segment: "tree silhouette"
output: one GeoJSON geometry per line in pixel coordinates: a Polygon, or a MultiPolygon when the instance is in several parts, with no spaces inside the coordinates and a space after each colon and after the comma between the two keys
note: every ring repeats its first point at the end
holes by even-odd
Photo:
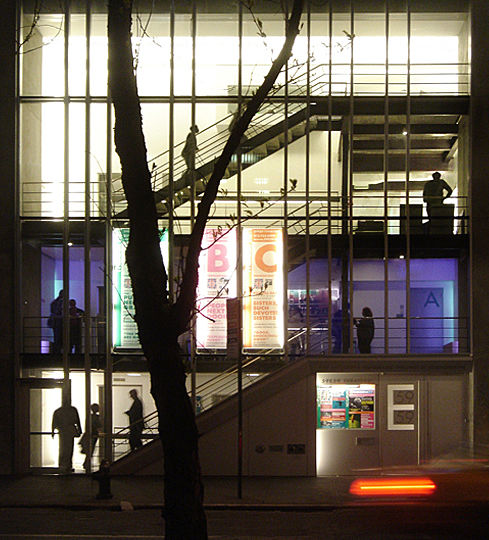
{"type": "Polygon", "coordinates": [[[121,162],[122,182],[127,202],[130,231],[126,254],[126,260],[132,283],[136,320],[141,345],[148,364],[151,380],[151,390],[158,413],[159,431],[164,457],[164,485],[166,538],[191,539],[207,538],[207,527],[203,504],[203,490],[198,453],[198,436],[193,408],[185,387],[185,374],[177,339],[189,326],[194,313],[198,275],[198,263],[204,229],[227,167],[254,115],[265,100],[281,70],[288,60],[299,29],[304,0],[294,0],[291,13],[287,21],[285,41],[262,84],[248,102],[243,113],[234,126],[209,180],[199,205],[193,229],[190,236],[184,271],[178,296],[174,302],[169,296],[167,274],[160,252],[157,213],[148,164],[137,85],[134,72],[131,39],[132,0],[109,0],[108,40],[109,44],[109,89],[115,112],[115,147],[121,162]]]}

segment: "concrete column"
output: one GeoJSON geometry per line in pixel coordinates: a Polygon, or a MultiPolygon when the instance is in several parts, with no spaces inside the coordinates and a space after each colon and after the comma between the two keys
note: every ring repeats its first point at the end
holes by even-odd
{"type": "Polygon", "coordinates": [[[8,474],[13,472],[14,464],[14,356],[15,331],[14,316],[15,298],[14,294],[15,272],[15,106],[15,69],[16,57],[15,50],[16,2],[7,2],[2,4],[2,14],[0,18],[0,64],[2,68],[2,83],[0,87],[0,190],[2,197],[2,208],[0,214],[0,266],[2,274],[2,284],[0,288],[0,319],[2,326],[0,345],[0,379],[2,387],[0,394],[0,474],[8,474]]]}
{"type": "Polygon", "coordinates": [[[471,0],[471,165],[471,185],[472,277],[472,341],[474,380],[474,443],[489,444],[489,304],[488,299],[489,285],[489,220],[488,216],[489,196],[489,33],[486,28],[489,17],[489,2],[485,0],[471,0]]]}

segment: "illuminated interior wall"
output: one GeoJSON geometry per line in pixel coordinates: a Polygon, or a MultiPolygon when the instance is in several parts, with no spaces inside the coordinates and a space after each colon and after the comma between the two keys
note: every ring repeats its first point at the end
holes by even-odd
{"type": "MultiPolygon", "coordinates": [[[[63,286],[62,271],[62,247],[46,247],[41,249],[41,285],[42,289],[41,312],[43,316],[48,316],[50,312],[50,304],[58,295],[63,286]]],[[[79,308],[84,310],[84,272],[83,247],[70,247],[70,282],[69,286],[70,292],[70,298],[75,299],[79,308]]],[[[98,306],[98,287],[104,286],[104,278],[103,269],[101,265],[103,260],[103,251],[101,247],[97,250],[92,250],[93,260],[91,263],[91,315],[94,316],[101,312],[101,306],[98,306]]]]}
{"type": "MultiPolygon", "coordinates": [[[[21,106],[24,121],[22,125],[23,143],[21,173],[23,192],[30,191],[31,204],[25,212],[59,217],[62,207],[64,166],[62,161],[64,114],[62,99],[64,92],[64,23],[63,14],[40,14],[39,29],[22,60],[22,91],[25,96],[42,96],[21,106]],[[39,163],[40,173],[32,170],[32,163],[39,163]]],[[[452,17],[413,13],[410,59],[413,73],[411,94],[447,94],[467,93],[458,73],[460,60],[466,58],[468,36],[463,15],[452,17]]],[[[238,79],[238,55],[237,14],[214,15],[198,11],[196,45],[196,96],[235,96],[238,79]]],[[[137,77],[140,96],[169,96],[169,19],[167,15],[152,13],[145,37],[140,37],[140,28],[134,27],[134,47],[138,57],[137,77]]],[[[355,13],[354,60],[358,94],[383,95],[385,74],[385,22],[383,16],[355,13]]],[[[267,36],[265,40],[257,36],[254,21],[245,16],[243,30],[243,91],[245,95],[261,82],[274,53],[282,42],[283,24],[276,15],[261,14],[267,36]]],[[[69,108],[69,140],[70,214],[83,216],[83,195],[80,191],[84,178],[85,106],[74,102],[69,108]]],[[[90,52],[90,94],[105,102],[107,83],[106,15],[92,14],[90,52]]],[[[174,95],[188,97],[191,92],[192,35],[189,15],[176,14],[174,95]]],[[[344,95],[349,92],[351,44],[345,34],[349,29],[349,16],[335,12],[333,30],[333,94],[344,95]]],[[[390,17],[389,62],[392,73],[389,91],[394,94],[405,94],[407,50],[405,14],[392,13],[390,17]]],[[[70,19],[69,56],[69,95],[85,98],[85,71],[79,68],[85,63],[85,16],[73,14],[70,19]]],[[[312,93],[326,96],[329,52],[328,22],[324,14],[314,14],[309,48],[312,55],[311,72],[321,82],[313,84],[312,93]]],[[[142,106],[149,160],[168,147],[168,138],[169,110],[164,104],[153,103],[142,106]]],[[[105,172],[107,126],[100,122],[102,110],[91,117],[98,125],[91,130],[90,173],[94,210],[98,205],[98,174],[105,172]]],[[[228,105],[213,103],[197,107],[197,123],[201,129],[227,117],[237,105],[230,101],[228,105]]],[[[177,112],[173,128],[175,144],[184,142],[191,118],[182,112],[177,112]]],[[[306,35],[297,37],[293,57],[302,64],[307,57],[308,45],[306,35]]],[[[323,159],[324,151],[314,148],[316,134],[312,133],[312,183],[319,167],[314,161],[323,159]]],[[[267,170],[255,173],[258,178],[273,176],[278,155],[261,166],[267,170]]],[[[117,154],[111,153],[113,173],[119,170],[117,154]]],[[[290,163],[292,168],[295,148],[291,147],[290,163]]],[[[90,107],[100,109],[100,102],[90,107]]],[[[305,85],[305,77],[301,77],[300,84],[305,85]]],[[[225,130],[229,119],[221,126],[225,130]]]]}
{"type": "MultiPolygon", "coordinates": [[[[22,199],[21,217],[61,218],[63,214],[63,194],[65,175],[69,178],[69,218],[84,216],[84,180],[91,184],[92,218],[104,217],[105,178],[118,176],[121,167],[113,146],[107,156],[107,141],[112,139],[112,124],[107,121],[107,19],[104,13],[92,13],[90,23],[90,85],[86,91],[86,15],[72,13],[67,37],[63,13],[41,13],[37,31],[21,59],[21,99],[20,172],[22,199]],[[89,135],[89,171],[85,170],[85,136],[89,135]],[[69,47],[68,59],[64,57],[66,43],[69,47]],[[65,89],[65,61],[68,84],[65,89]]],[[[174,165],[182,167],[181,148],[194,117],[201,130],[197,141],[203,147],[207,136],[227,135],[231,112],[237,107],[239,72],[242,68],[242,97],[249,96],[261,81],[283,39],[283,20],[274,13],[260,14],[267,38],[256,35],[256,26],[248,12],[240,22],[238,12],[212,13],[198,2],[195,35],[191,17],[183,5],[175,7],[174,72],[170,73],[170,18],[168,13],[152,13],[145,34],[135,22],[133,44],[137,59],[137,75],[150,168],[159,160],[169,167],[168,143],[174,139],[174,165]],[[169,81],[173,79],[178,103],[171,102],[169,81]],[[195,48],[195,90],[192,89],[192,55],[195,48]],[[243,22],[241,61],[239,28],[243,22]]],[[[351,22],[349,13],[333,13],[332,35],[330,41],[328,16],[312,9],[309,39],[304,30],[294,45],[294,58],[300,67],[293,66],[288,90],[303,107],[307,102],[307,53],[311,53],[309,69],[311,98],[329,95],[329,58],[331,53],[332,95],[347,97],[352,90],[356,96],[384,96],[385,76],[389,73],[389,95],[406,95],[407,69],[411,69],[411,95],[467,94],[466,62],[470,56],[466,14],[411,13],[410,57],[408,62],[407,13],[389,13],[389,40],[386,44],[386,14],[355,12],[353,45],[348,37],[351,22]],[[351,63],[353,63],[353,89],[351,85],[351,63]]],[[[310,118],[310,132],[241,171],[241,194],[237,193],[237,175],[231,174],[225,179],[210,224],[222,226],[226,219],[237,212],[237,197],[244,197],[243,213],[250,212],[247,225],[259,227],[283,227],[287,211],[289,234],[306,235],[328,234],[327,224],[319,221],[306,230],[306,214],[325,216],[328,211],[326,197],[328,182],[328,159],[331,163],[330,189],[335,199],[332,211],[336,219],[342,210],[340,201],[342,162],[339,126],[335,126],[328,148],[328,132],[314,127],[318,118],[310,118]],[[297,185],[285,204],[281,193],[293,178],[297,185]],[[259,214],[260,204],[268,196],[279,200],[259,214]]],[[[361,210],[357,191],[353,192],[353,228],[361,213],[377,219],[384,217],[384,192],[368,193],[361,210]]],[[[368,301],[382,317],[384,307],[366,293],[367,282],[358,271],[362,261],[354,261],[354,280],[361,289],[354,289],[354,310],[368,301]]],[[[174,234],[187,234],[191,220],[191,206],[188,202],[175,209],[174,234]]],[[[59,264],[48,270],[52,291],[43,289],[42,314],[47,314],[49,299],[60,289],[61,271],[59,264]]],[[[388,316],[393,317],[400,313],[402,280],[384,277],[392,291],[388,316]]],[[[446,180],[456,188],[462,167],[459,162],[460,149],[455,152],[446,180]]],[[[382,173],[353,175],[354,187],[361,189],[382,178],[382,173]]],[[[443,307],[448,317],[457,315],[456,292],[443,284],[444,295],[451,300],[443,307]]],[[[387,216],[398,216],[403,192],[397,200],[388,192],[387,216]]],[[[289,285],[290,291],[327,290],[301,278],[301,286],[289,285]]],[[[330,302],[340,303],[340,282],[335,274],[330,302]]],[[[276,121],[283,120],[284,105],[276,98],[276,121]]],[[[412,180],[425,180],[428,170],[409,173],[412,180]]],[[[402,181],[406,174],[388,172],[388,179],[402,181]]],[[[398,233],[398,220],[388,223],[388,233],[398,233]]],[[[79,263],[73,264],[73,282],[79,281],[79,263]]],[[[372,280],[377,288],[383,279],[381,268],[372,280]]],[[[381,326],[373,348],[381,352],[381,326]]],[[[286,272],[293,282],[297,259],[286,272]]],[[[444,326],[444,341],[457,338],[444,326]]],[[[75,282],[72,293],[81,299],[83,293],[75,282]]],[[[341,232],[339,219],[332,224],[334,234],[341,232]]],[[[101,273],[93,266],[94,281],[98,281],[101,273]]],[[[405,338],[393,331],[392,337],[401,341],[405,338]]],[[[120,188],[120,180],[114,180],[114,192],[120,188]]],[[[92,297],[92,314],[99,298],[92,297]]],[[[182,170],[172,180],[180,180],[182,170]]],[[[421,197],[419,190],[409,195],[421,197]]],[[[282,87],[276,97],[285,94],[282,87]]],[[[278,84],[285,82],[281,73],[278,84]]],[[[26,13],[26,29],[30,20],[26,13]]]]}
{"type": "MultiPolygon", "coordinates": [[[[464,321],[456,322],[459,315],[458,264],[456,259],[411,259],[410,289],[426,289],[429,295],[430,288],[443,290],[443,310],[438,318],[433,321],[434,326],[441,329],[441,344],[447,346],[459,340],[459,333],[464,330],[464,321]]],[[[373,313],[375,328],[374,338],[372,342],[372,353],[384,353],[384,262],[372,259],[356,259],[353,264],[353,300],[351,304],[352,318],[361,319],[363,307],[370,307],[373,313]]],[[[332,304],[328,303],[328,268],[327,259],[311,259],[309,267],[310,308],[310,326],[321,341],[326,343],[328,309],[333,314],[341,308],[341,268],[339,259],[333,259],[332,290],[332,304]]],[[[406,266],[406,259],[391,259],[389,263],[389,280],[387,285],[389,293],[388,315],[389,333],[389,348],[392,353],[405,353],[407,341],[406,266]]],[[[289,274],[289,306],[299,306],[302,313],[302,321],[306,320],[306,265],[302,264],[293,269],[289,274]]],[[[427,339],[423,352],[442,352],[442,350],[432,350],[428,338],[430,334],[429,323],[424,331],[427,339]]],[[[358,353],[356,339],[356,330],[353,331],[354,351],[358,353]]],[[[414,305],[411,317],[421,317],[420,313],[414,313],[414,305]]]]}

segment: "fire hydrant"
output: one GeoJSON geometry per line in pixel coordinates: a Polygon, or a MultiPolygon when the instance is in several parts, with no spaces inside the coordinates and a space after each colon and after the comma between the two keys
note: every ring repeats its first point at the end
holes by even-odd
{"type": "Polygon", "coordinates": [[[103,459],[100,464],[99,470],[92,474],[93,478],[99,483],[99,492],[96,497],[98,499],[109,499],[113,497],[111,490],[110,483],[111,479],[110,474],[110,464],[107,459],[103,459]]]}

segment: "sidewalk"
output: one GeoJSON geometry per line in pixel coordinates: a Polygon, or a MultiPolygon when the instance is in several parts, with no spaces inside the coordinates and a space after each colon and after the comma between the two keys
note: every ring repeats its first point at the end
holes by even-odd
{"type": "MultiPolygon", "coordinates": [[[[0,477],[0,508],[20,507],[99,508],[115,509],[121,507],[121,501],[127,501],[135,508],[148,508],[161,507],[163,503],[163,478],[159,476],[117,476],[111,479],[111,491],[114,498],[107,500],[97,500],[99,489],[98,482],[83,474],[74,474],[69,476],[47,475],[41,476],[31,475],[23,477],[0,477]]],[[[237,496],[237,477],[208,477],[204,479],[205,497],[205,506],[210,509],[244,508],[253,509],[279,508],[284,509],[290,507],[296,509],[303,507],[309,509],[320,507],[343,505],[349,501],[348,489],[353,477],[273,477],[262,477],[242,478],[242,499],[237,496]]]]}

